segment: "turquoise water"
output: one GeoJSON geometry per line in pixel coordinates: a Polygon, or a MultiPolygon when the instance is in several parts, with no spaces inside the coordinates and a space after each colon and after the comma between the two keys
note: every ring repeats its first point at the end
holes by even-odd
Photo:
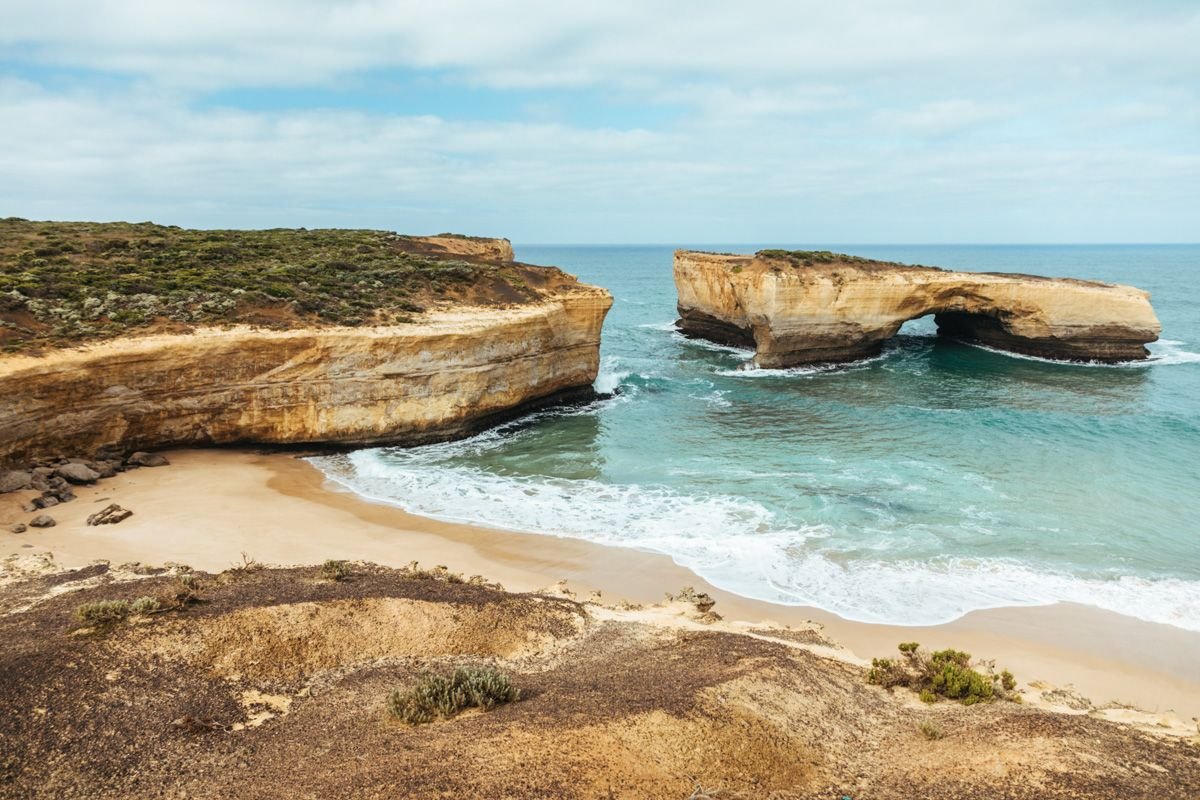
{"type": "MultiPolygon", "coordinates": [[[[904,624],[937,624],[977,608],[1075,601],[1200,631],[1200,279],[1200,246],[818,246],[876,258],[983,271],[1031,272],[1130,283],[1149,290],[1165,331],[1148,365],[1111,367],[1055,364],[936,339],[931,317],[910,322],[876,360],[837,368],[739,371],[748,353],[685,340],[673,331],[672,247],[518,246],[518,259],[560,266],[612,291],[616,302],[606,324],[599,387],[620,396],[579,410],[541,414],[465,441],[406,450],[372,449],[319,461],[328,474],[366,495],[398,504],[416,513],[662,552],[724,589],[767,601],[818,606],[851,619],[904,624]]],[[[758,247],[708,245],[702,249],[750,252],[758,247]]]]}

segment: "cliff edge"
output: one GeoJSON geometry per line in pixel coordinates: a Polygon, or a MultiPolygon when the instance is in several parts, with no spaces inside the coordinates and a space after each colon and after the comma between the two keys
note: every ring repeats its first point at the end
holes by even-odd
{"type": "Polygon", "coordinates": [[[756,366],[774,368],[810,363],[849,361],[872,355],[909,320],[934,313],[939,333],[982,343],[1004,350],[1059,360],[1118,362],[1147,358],[1146,343],[1157,340],[1161,327],[1145,292],[1132,287],[1088,281],[1017,274],[955,272],[932,267],[909,266],[826,252],[763,250],[753,256],[676,251],[673,274],[678,292],[679,330],[687,335],[755,349],[756,366]]]}
{"type": "Polygon", "coordinates": [[[369,445],[422,443],[464,436],[530,408],[591,394],[599,363],[600,330],[612,296],[554,268],[515,264],[508,241],[454,236],[404,237],[381,231],[181,232],[183,244],[170,242],[172,229],[148,226],[87,226],[98,235],[82,236],[70,224],[22,223],[53,231],[39,256],[26,246],[15,259],[11,221],[0,222],[2,272],[0,327],[6,352],[0,359],[0,465],[64,455],[89,455],[104,447],[124,450],[234,443],[369,445]],[[216,266],[195,254],[195,241],[214,234],[209,249],[219,254],[216,266]],[[130,282],[140,283],[141,292],[113,290],[130,282]]]}

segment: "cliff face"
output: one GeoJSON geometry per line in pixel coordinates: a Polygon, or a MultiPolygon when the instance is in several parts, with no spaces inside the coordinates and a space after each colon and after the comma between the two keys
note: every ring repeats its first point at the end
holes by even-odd
{"type": "Polygon", "coordinates": [[[509,239],[497,238],[471,237],[448,234],[442,234],[434,236],[405,238],[414,245],[414,250],[434,255],[439,255],[491,262],[510,262],[514,260],[514,252],[509,239]]]}
{"type": "Polygon", "coordinates": [[[460,309],[430,315],[425,322],[391,327],[307,329],[272,331],[243,328],[118,339],[87,348],[55,351],[43,357],[13,356],[0,360],[0,463],[58,454],[88,454],[112,443],[128,449],[243,442],[368,444],[428,442],[468,434],[501,416],[575,393],[588,393],[597,373],[601,325],[612,300],[606,291],[579,284],[537,304],[501,309],[460,309]]]}
{"type": "Polygon", "coordinates": [[[679,328],[684,334],[756,348],[755,364],[762,367],[783,367],[807,363],[846,361],[871,355],[907,321],[933,313],[941,334],[971,339],[1006,350],[1055,359],[1112,362],[1143,359],[1149,354],[1144,345],[1157,339],[1161,328],[1145,292],[1132,287],[1085,281],[1012,274],[968,273],[884,263],[825,253],[792,253],[765,251],[753,257],[680,251],[675,254],[674,276],[678,292],[679,328]]]}

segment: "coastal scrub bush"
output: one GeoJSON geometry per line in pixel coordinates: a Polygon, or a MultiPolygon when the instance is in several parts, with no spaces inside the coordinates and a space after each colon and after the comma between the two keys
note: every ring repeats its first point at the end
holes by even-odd
{"type": "Polygon", "coordinates": [[[406,578],[424,580],[433,580],[453,584],[460,584],[465,583],[461,573],[453,573],[444,565],[437,565],[431,569],[421,568],[418,561],[413,561],[400,570],[406,578]]]}
{"type": "Polygon", "coordinates": [[[350,577],[351,573],[351,568],[349,562],[342,560],[327,559],[323,564],[321,568],[321,573],[322,577],[328,580],[340,582],[350,577]]]}
{"type": "Polygon", "coordinates": [[[409,724],[431,723],[435,718],[449,718],[467,708],[477,707],[486,711],[498,705],[519,700],[521,691],[513,686],[508,675],[489,666],[475,667],[459,667],[450,675],[425,674],[409,689],[392,691],[388,701],[388,710],[393,717],[409,724]]]}
{"type": "Polygon", "coordinates": [[[199,592],[200,588],[200,582],[195,574],[186,572],[178,575],[173,583],[169,585],[163,594],[159,596],[158,601],[163,607],[180,609],[192,604],[200,602],[202,598],[199,592]]]}
{"type": "Polygon", "coordinates": [[[816,264],[849,263],[872,263],[871,259],[828,251],[813,251],[773,249],[764,249],[756,253],[757,257],[788,261],[794,266],[812,266],[816,264]]]}
{"type": "Polygon", "coordinates": [[[83,623],[94,626],[110,626],[122,621],[127,618],[131,610],[129,602],[124,600],[105,600],[81,604],[76,610],[76,616],[83,623]]]}
{"type": "Polygon", "coordinates": [[[928,653],[915,642],[906,642],[898,646],[902,658],[875,658],[867,675],[867,682],[888,689],[899,685],[917,691],[922,702],[931,703],[943,698],[955,700],[967,705],[999,699],[1020,699],[1014,693],[1017,681],[1008,669],[996,674],[989,667],[985,673],[972,667],[970,653],[948,648],[928,653]]]}
{"type": "Polygon", "coordinates": [[[155,598],[147,596],[143,596],[134,600],[130,606],[130,612],[134,614],[143,615],[147,615],[163,609],[161,603],[155,598]]]}
{"type": "Polygon", "coordinates": [[[240,577],[246,576],[261,571],[264,565],[243,551],[241,554],[241,563],[232,565],[225,571],[233,576],[240,577]]]}

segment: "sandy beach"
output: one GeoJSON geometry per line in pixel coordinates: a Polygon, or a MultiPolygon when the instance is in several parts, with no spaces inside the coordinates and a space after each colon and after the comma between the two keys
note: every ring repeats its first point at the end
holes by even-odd
{"type": "MultiPolygon", "coordinates": [[[[815,608],[784,606],[749,600],[717,589],[663,555],[563,538],[474,527],[417,517],[390,506],[368,502],[326,480],[318,470],[291,454],[228,450],[192,450],[169,452],[172,467],[132,471],[79,490],[76,501],[50,509],[56,527],[5,535],[4,555],[22,559],[48,551],[60,568],[82,567],[96,560],[158,564],[177,562],[217,572],[248,557],[273,565],[311,564],[333,557],[400,567],[415,560],[428,567],[441,564],[465,575],[480,574],[518,592],[545,589],[561,582],[581,600],[598,591],[603,602],[653,603],[688,584],[713,595],[726,624],[823,625],[826,636],[846,648],[845,658],[865,660],[892,653],[899,641],[916,640],[930,647],[958,647],[1014,671],[1034,703],[1064,708],[1085,697],[1094,715],[1118,719],[1134,716],[1179,730],[1200,717],[1200,684],[1193,666],[1200,661],[1200,634],[1087,607],[1068,604],[975,611],[949,624],[927,627],[902,627],[851,622],[815,608]],[[136,512],[120,525],[87,527],[86,517],[111,501],[136,512]],[[1050,689],[1068,690],[1043,700],[1038,696],[1050,689]]],[[[0,524],[24,520],[20,493],[0,497],[0,524]]]]}

